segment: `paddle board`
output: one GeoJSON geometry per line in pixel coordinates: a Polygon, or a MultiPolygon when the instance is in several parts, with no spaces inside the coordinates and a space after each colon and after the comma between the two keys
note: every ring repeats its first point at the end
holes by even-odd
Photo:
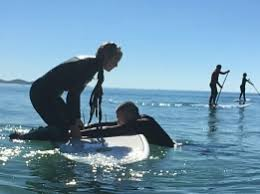
{"type": "MultiPolygon", "coordinates": [[[[243,103],[245,101],[242,99],[236,99],[232,101],[235,102],[243,103]]],[[[246,99],[247,102],[251,101],[251,99],[247,98],[246,99]]]]}
{"type": "Polygon", "coordinates": [[[78,162],[96,165],[103,165],[101,166],[112,165],[127,164],[132,163],[146,159],[149,155],[150,151],[149,145],[146,139],[141,133],[137,135],[121,136],[107,137],[103,138],[103,142],[101,142],[96,139],[84,138],[75,142],[69,142],[60,146],[60,151],[62,155],[71,160],[78,162]]]}
{"type": "Polygon", "coordinates": [[[252,103],[247,103],[245,104],[220,104],[212,106],[209,106],[210,109],[218,109],[216,108],[225,109],[240,108],[244,108],[250,106],[251,104],[252,103]]]}
{"type": "Polygon", "coordinates": [[[251,105],[251,103],[246,103],[244,104],[239,104],[238,106],[239,108],[243,108],[251,105]]]}

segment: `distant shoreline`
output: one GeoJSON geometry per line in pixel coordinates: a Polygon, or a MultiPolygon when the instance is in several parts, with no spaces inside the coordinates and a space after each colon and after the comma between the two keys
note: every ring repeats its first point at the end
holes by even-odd
{"type": "Polygon", "coordinates": [[[19,79],[10,80],[6,80],[0,79],[0,83],[7,84],[14,84],[29,85],[33,83],[25,80],[19,79]]]}
{"type": "MultiPolygon", "coordinates": [[[[123,90],[135,90],[152,91],[168,91],[185,92],[204,92],[208,93],[211,91],[207,90],[185,90],[167,89],[154,89],[136,88],[130,88],[112,87],[104,87],[108,89],[123,90]]],[[[30,85],[34,82],[32,81],[28,81],[20,79],[6,80],[0,79],[0,84],[11,84],[26,85],[30,85]]],[[[238,94],[241,92],[237,91],[224,91],[224,93],[234,93],[238,94]]],[[[254,92],[247,92],[247,94],[257,94],[254,92]]],[[[94,87],[92,86],[86,86],[92,88],[94,87]]]]}

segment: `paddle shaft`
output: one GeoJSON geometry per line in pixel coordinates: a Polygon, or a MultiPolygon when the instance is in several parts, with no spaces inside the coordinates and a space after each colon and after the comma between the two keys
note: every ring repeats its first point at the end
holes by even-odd
{"type": "Polygon", "coordinates": [[[254,85],[253,83],[252,85],[256,91],[258,95],[260,95],[259,91],[257,89],[254,85]]]}
{"type": "Polygon", "coordinates": [[[227,73],[224,80],[221,88],[219,92],[216,100],[216,105],[218,101],[220,95],[225,82],[228,75],[228,73],[227,73]]]}

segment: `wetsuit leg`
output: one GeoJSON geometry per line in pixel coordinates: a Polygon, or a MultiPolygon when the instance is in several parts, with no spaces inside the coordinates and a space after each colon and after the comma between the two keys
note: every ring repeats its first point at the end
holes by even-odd
{"type": "Polygon", "coordinates": [[[244,104],[246,100],[245,95],[245,87],[241,86],[240,85],[241,94],[240,95],[240,99],[243,95],[244,102],[243,102],[244,104]]]}
{"type": "Polygon", "coordinates": [[[30,98],[33,106],[38,113],[41,117],[46,123],[47,125],[52,126],[59,128],[68,128],[67,109],[67,107],[65,103],[61,97],[49,97],[47,98],[46,96],[42,95],[42,91],[38,91],[39,88],[38,88],[33,85],[30,91],[30,98]]]}
{"type": "Polygon", "coordinates": [[[243,93],[242,90],[242,86],[240,86],[240,94],[239,99],[240,101],[243,93]]]}
{"type": "Polygon", "coordinates": [[[243,101],[244,105],[246,101],[245,92],[245,88],[243,91],[243,95],[244,103],[243,101]]]}

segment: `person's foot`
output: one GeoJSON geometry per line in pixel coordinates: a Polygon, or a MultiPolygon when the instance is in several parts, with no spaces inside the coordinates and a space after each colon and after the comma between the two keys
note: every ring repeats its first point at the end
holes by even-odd
{"type": "Polygon", "coordinates": [[[216,104],[209,104],[210,109],[211,108],[215,108],[216,106],[216,104]]]}

